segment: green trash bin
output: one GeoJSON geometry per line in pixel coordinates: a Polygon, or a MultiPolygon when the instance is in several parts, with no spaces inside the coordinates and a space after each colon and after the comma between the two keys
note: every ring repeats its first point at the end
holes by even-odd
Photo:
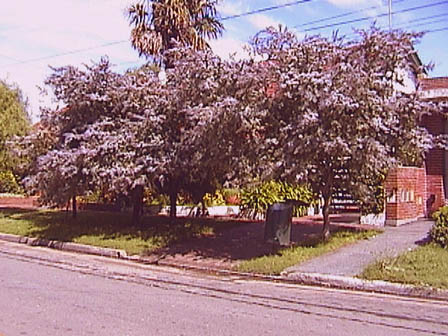
{"type": "Polygon", "coordinates": [[[293,205],[291,202],[283,202],[279,203],[275,203],[269,206],[267,210],[265,225],[264,240],[269,243],[285,246],[290,244],[291,228],[292,219],[294,203],[293,205]]]}

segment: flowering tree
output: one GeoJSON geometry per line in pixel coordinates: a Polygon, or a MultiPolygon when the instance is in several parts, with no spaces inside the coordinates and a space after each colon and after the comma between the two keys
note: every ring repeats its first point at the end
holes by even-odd
{"type": "Polygon", "coordinates": [[[175,66],[167,71],[166,80],[162,83],[155,72],[146,68],[122,75],[112,72],[106,59],[83,70],[72,67],[54,69],[54,74],[46,81],[64,107],[45,111],[42,122],[52,128],[56,138],[53,148],[38,158],[35,172],[28,181],[28,185],[41,191],[43,202],[60,205],[65,204],[71,197],[75,206],[76,197],[96,188],[117,194],[131,192],[134,200],[134,222],[138,223],[141,212],[141,202],[144,187],[152,185],[171,197],[171,215],[175,216],[177,193],[183,189],[199,201],[206,192],[213,192],[220,185],[245,175],[247,162],[251,159],[250,144],[255,138],[252,125],[257,122],[256,110],[248,103],[258,101],[256,86],[262,87],[262,78],[253,74],[257,70],[252,61],[223,61],[209,51],[198,52],[190,48],[177,48],[170,50],[175,66]]]}
{"type": "Polygon", "coordinates": [[[177,48],[170,51],[169,58],[175,60],[172,68],[167,70],[163,99],[159,99],[157,114],[161,116],[160,130],[163,142],[157,176],[155,183],[159,190],[170,196],[171,216],[175,216],[175,205],[178,191],[183,190],[191,194],[196,201],[200,201],[206,192],[213,193],[218,186],[242,177],[247,171],[247,162],[252,156],[250,142],[254,141],[253,124],[257,122],[256,116],[258,112],[256,108],[257,94],[261,90],[253,90],[257,87],[263,88],[262,78],[255,74],[259,71],[252,61],[223,60],[208,50],[199,52],[189,48],[177,48]]]}
{"type": "MultiPolygon", "coordinates": [[[[40,191],[42,201],[49,204],[62,205],[72,198],[74,209],[76,215],[76,196],[84,194],[96,187],[113,192],[129,192],[146,176],[146,166],[140,162],[142,150],[146,150],[147,146],[138,142],[136,138],[142,119],[147,123],[152,120],[148,114],[151,104],[154,100],[153,90],[157,90],[158,80],[157,76],[149,72],[144,74],[137,72],[127,75],[122,75],[112,72],[108,61],[104,59],[97,64],[82,70],[71,66],[55,69],[52,75],[47,79],[46,84],[52,88],[56,98],[63,106],[43,111],[42,121],[43,129],[50,129],[55,139],[52,146],[35,160],[35,168],[27,183],[29,187],[40,191]]],[[[24,143],[32,141],[29,137],[23,140],[24,143]]]]}
{"type": "Polygon", "coordinates": [[[351,41],[337,38],[329,39],[318,36],[307,37],[301,41],[287,31],[269,29],[258,34],[253,41],[254,51],[268,60],[271,76],[270,83],[275,83],[277,90],[265,100],[265,106],[269,111],[264,120],[265,153],[269,152],[274,163],[272,172],[290,180],[304,179],[324,198],[323,212],[324,218],[323,238],[329,238],[329,214],[332,197],[337,189],[347,190],[359,199],[366,200],[369,196],[369,182],[395,165],[408,162],[410,158],[420,158],[426,150],[433,146],[435,139],[423,128],[418,126],[418,120],[433,106],[420,100],[417,93],[405,94],[394,89],[395,84],[401,80],[399,73],[412,70],[409,60],[414,51],[411,43],[419,36],[398,31],[384,32],[374,28],[359,32],[359,38],[351,41]]]}

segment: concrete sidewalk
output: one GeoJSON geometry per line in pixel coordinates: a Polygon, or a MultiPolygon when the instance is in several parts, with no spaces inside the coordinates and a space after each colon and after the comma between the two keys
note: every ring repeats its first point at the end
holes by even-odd
{"type": "Polygon", "coordinates": [[[331,275],[352,277],[361,273],[365,267],[379,259],[387,257],[394,257],[410,249],[414,249],[428,238],[429,231],[433,224],[433,220],[420,220],[398,227],[385,227],[385,232],[369,240],[364,240],[352,245],[339,249],[334,252],[314,258],[307,262],[287,268],[282,274],[290,276],[295,273],[317,273],[323,275],[331,275]]]}

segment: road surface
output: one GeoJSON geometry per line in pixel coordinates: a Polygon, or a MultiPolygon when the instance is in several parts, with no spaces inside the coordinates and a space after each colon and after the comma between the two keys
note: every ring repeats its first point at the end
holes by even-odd
{"type": "Polygon", "coordinates": [[[0,242],[0,336],[27,335],[245,335],[448,335],[448,303],[437,301],[321,288],[250,280],[236,277],[218,277],[92,256],[72,254],[59,251],[0,242]]]}

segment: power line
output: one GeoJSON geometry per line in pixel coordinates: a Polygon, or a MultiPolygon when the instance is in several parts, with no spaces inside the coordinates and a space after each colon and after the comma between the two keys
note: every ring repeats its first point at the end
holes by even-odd
{"type": "MultiPolygon", "coordinates": [[[[401,23],[395,26],[396,29],[403,29],[423,26],[430,25],[442,22],[446,22],[446,20],[444,19],[440,19],[422,23],[412,24],[415,22],[419,22],[432,19],[448,16],[448,13],[443,13],[441,14],[433,15],[425,17],[418,18],[404,22],[401,23]]],[[[353,37],[358,35],[356,34],[349,34],[344,36],[348,37],[353,37]]],[[[384,26],[379,26],[379,28],[383,29],[387,27],[383,25],[384,26]]],[[[428,30],[424,30],[424,32],[428,32],[428,30]]]]}
{"type": "MultiPolygon", "coordinates": [[[[0,68],[30,63],[62,56],[64,56],[78,53],[92,50],[112,45],[128,42],[126,39],[121,41],[116,41],[101,45],[91,47],[83,49],[74,50],[63,53],[50,55],[34,59],[26,60],[0,66],[0,68]]],[[[275,10],[292,6],[313,1],[315,0],[299,0],[280,5],[267,7],[234,15],[221,18],[221,21],[223,21],[237,18],[251,15],[264,12],[275,10]]]]}
{"type": "Polygon", "coordinates": [[[2,54],[0,54],[0,57],[6,58],[7,59],[12,60],[16,62],[20,62],[20,61],[16,59],[6,55],[2,54]]]}
{"type": "Polygon", "coordinates": [[[295,1],[287,3],[280,5],[272,6],[259,9],[242,13],[229,16],[221,18],[220,20],[223,21],[242,17],[251,15],[265,12],[279,9],[309,2],[314,1],[312,0],[298,0],[300,1],[295,1]]]}
{"type": "Polygon", "coordinates": [[[433,15],[425,17],[418,18],[401,23],[403,24],[417,22],[427,20],[436,18],[446,16],[448,15],[448,13],[443,13],[441,14],[433,15]]]}
{"type": "MultiPolygon", "coordinates": [[[[398,28],[403,29],[418,27],[424,26],[431,25],[442,22],[446,23],[446,19],[436,19],[438,20],[434,20],[422,23],[412,24],[408,25],[404,24],[398,26],[398,28]]],[[[446,15],[448,15],[447,13],[446,15]]],[[[425,31],[424,29],[423,31],[425,31]]]]}
{"type": "Polygon", "coordinates": [[[425,31],[425,33],[430,34],[428,33],[433,33],[443,31],[448,30],[448,27],[444,27],[442,28],[430,30],[425,31]]]}
{"type": "MultiPolygon", "coordinates": [[[[122,40],[120,41],[115,41],[104,44],[81,49],[74,50],[63,53],[55,54],[33,59],[21,61],[0,66],[0,68],[31,63],[53,58],[79,53],[96,49],[128,42],[128,40],[122,40]]],[[[234,15],[221,18],[222,21],[238,18],[255,14],[279,9],[288,7],[313,1],[314,0],[299,0],[280,5],[267,7],[234,15]]],[[[388,14],[381,14],[371,17],[366,17],[345,21],[309,28],[304,30],[305,32],[315,30],[352,23],[368,20],[374,18],[383,17],[389,15],[388,14]]],[[[374,6],[363,9],[349,12],[331,17],[324,18],[319,20],[312,21],[299,25],[293,27],[297,27],[330,20],[338,18],[371,9],[378,8],[381,6],[374,6]]],[[[424,5],[393,12],[392,14],[396,14],[413,11],[425,8],[432,7],[447,3],[448,1],[443,1],[432,4],[424,5]]],[[[395,3],[401,2],[405,0],[396,0],[395,3]]]]}
{"type": "MultiPolygon", "coordinates": [[[[389,15],[389,13],[385,13],[374,16],[358,18],[356,19],[339,22],[319,26],[310,28],[303,30],[305,32],[316,30],[318,30],[331,27],[344,25],[352,23],[364,21],[374,19],[372,18],[377,18],[384,17],[389,15]]],[[[397,14],[414,11],[426,8],[437,6],[448,3],[448,1],[442,1],[432,4],[431,4],[420,6],[405,9],[393,12],[391,13],[393,14],[397,14]]]]}
{"type": "MultiPolygon", "coordinates": [[[[365,11],[375,9],[382,8],[382,6],[370,6],[372,7],[363,8],[363,9],[346,12],[338,15],[327,17],[321,19],[315,20],[300,24],[294,26],[295,28],[307,26],[317,23],[325,22],[326,21],[330,21],[334,19],[345,17],[354,14],[365,12],[365,11]]],[[[392,3],[399,3],[404,1],[406,0],[397,0],[392,3]]]]}
{"type": "Polygon", "coordinates": [[[64,56],[78,53],[92,50],[104,47],[120,44],[130,41],[126,40],[122,40],[120,41],[116,41],[103,44],[86,48],[74,50],[62,53],[45,56],[38,58],[31,59],[17,62],[0,66],[0,68],[23,64],[32,63],[48,59],[64,56]]]}

